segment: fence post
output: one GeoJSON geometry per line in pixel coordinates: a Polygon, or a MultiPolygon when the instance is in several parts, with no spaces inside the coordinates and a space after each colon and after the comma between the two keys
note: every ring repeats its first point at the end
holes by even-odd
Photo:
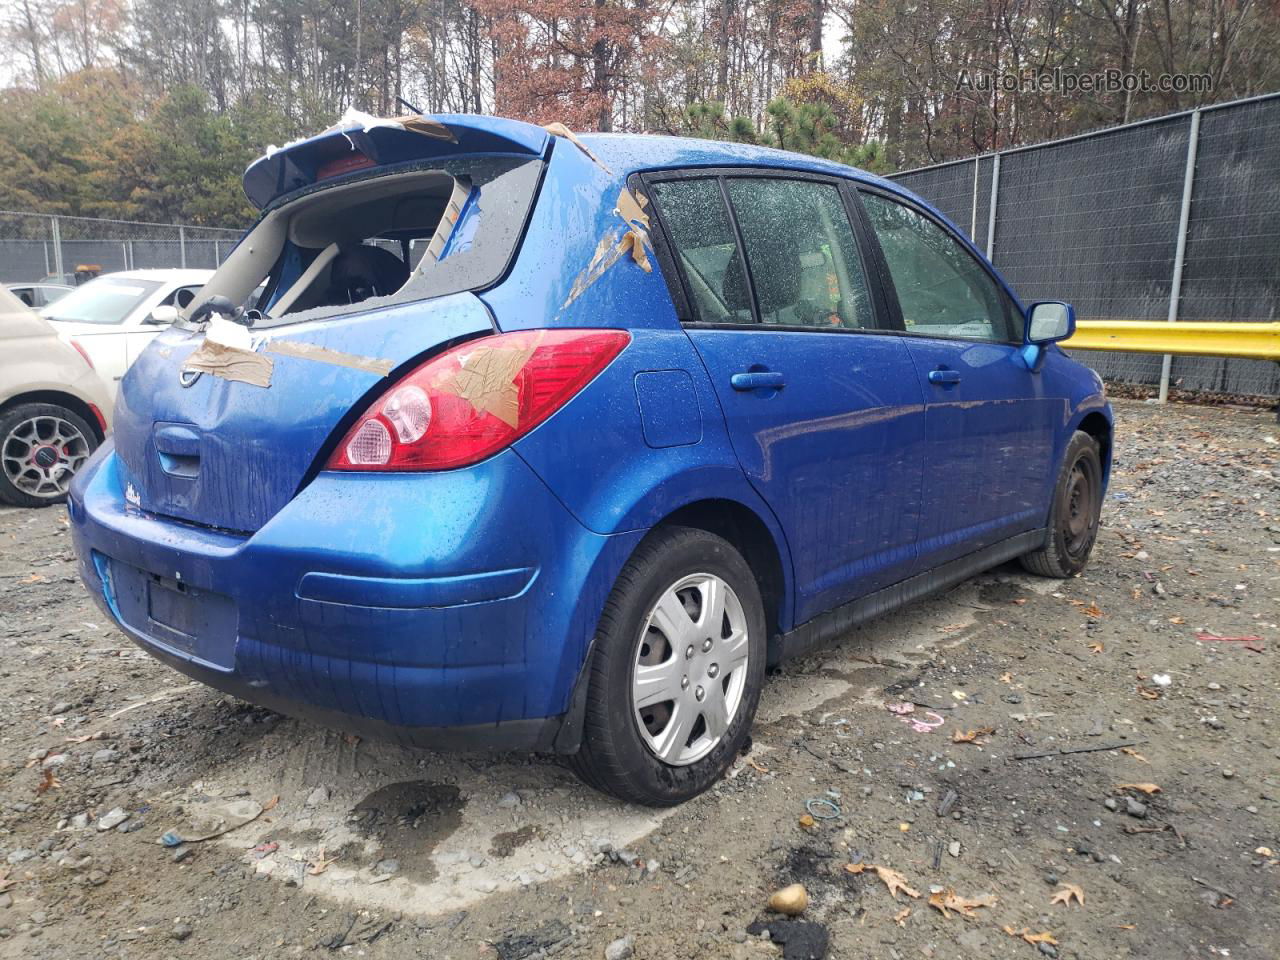
{"type": "Polygon", "coordinates": [[[128,269],[135,269],[134,244],[134,240],[130,239],[127,242],[127,257],[128,269]]]}
{"type": "Polygon", "coordinates": [[[65,283],[64,272],[63,252],[61,247],[60,226],[58,218],[55,216],[51,218],[51,239],[53,247],[55,272],[58,276],[58,283],[65,283]]]}
{"type": "Polygon", "coordinates": [[[213,240],[214,252],[215,269],[221,266],[220,247],[219,241],[216,238],[213,240]]]}
{"type": "Polygon", "coordinates": [[[976,221],[978,201],[978,194],[980,182],[980,164],[981,156],[974,156],[974,176],[972,190],[971,215],[971,221],[969,235],[972,242],[976,233],[976,221]]]}
{"type": "Polygon", "coordinates": [[[180,225],[179,230],[180,258],[180,266],[184,269],[187,265],[185,239],[185,227],[180,225]]]}
{"type": "MultiPolygon", "coordinates": [[[[1180,302],[1180,290],[1184,263],[1186,242],[1194,180],[1201,112],[1197,108],[1191,115],[1178,229],[1167,317],[1168,322],[1177,322],[1180,302]]],[[[1172,355],[1163,355],[1159,387],[1159,402],[1166,403],[1170,382],[1172,355]]]]}
{"type": "Polygon", "coordinates": [[[993,165],[991,189],[988,218],[986,248],[986,255],[988,260],[992,260],[993,257],[1000,169],[1000,154],[997,150],[993,155],[993,165]]]}

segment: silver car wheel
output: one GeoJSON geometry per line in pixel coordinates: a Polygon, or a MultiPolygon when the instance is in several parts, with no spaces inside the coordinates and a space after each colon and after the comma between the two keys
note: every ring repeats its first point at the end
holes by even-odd
{"type": "Polygon", "coordinates": [[[632,679],[632,711],[639,732],[648,749],[663,762],[677,767],[692,764],[708,754],[723,737],[740,707],[746,682],[749,653],[747,621],[741,602],[727,582],[714,574],[697,573],[681,579],[664,591],[649,613],[637,640],[632,679]]]}
{"type": "Polygon", "coordinates": [[[22,493],[44,499],[55,499],[66,495],[73,475],[86,461],[91,451],[89,442],[75,425],[56,415],[40,415],[18,422],[0,442],[0,457],[5,475],[13,486],[22,493]]]}

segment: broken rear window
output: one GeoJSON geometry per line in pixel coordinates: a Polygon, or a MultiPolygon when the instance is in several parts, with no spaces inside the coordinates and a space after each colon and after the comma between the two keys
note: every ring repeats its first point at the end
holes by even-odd
{"type": "Polygon", "coordinates": [[[320,318],[490,286],[505,274],[535,198],[543,161],[484,157],[459,157],[333,183],[320,183],[268,207],[259,221],[206,286],[197,303],[217,294],[241,304],[264,281],[255,328],[320,318]]]}

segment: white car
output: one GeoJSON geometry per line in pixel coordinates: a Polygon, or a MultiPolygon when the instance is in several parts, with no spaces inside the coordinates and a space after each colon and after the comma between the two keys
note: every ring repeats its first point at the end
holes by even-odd
{"type": "Polygon", "coordinates": [[[211,269],[152,269],[116,272],[93,279],[40,310],[41,315],[52,322],[59,333],[81,347],[87,354],[114,396],[118,382],[149,343],[172,319],[172,311],[161,311],[162,317],[153,317],[153,311],[160,306],[185,307],[213,274],[211,269]]]}

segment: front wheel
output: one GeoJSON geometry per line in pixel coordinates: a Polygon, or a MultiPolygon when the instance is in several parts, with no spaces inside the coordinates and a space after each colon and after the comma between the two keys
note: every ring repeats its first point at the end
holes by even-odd
{"type": "Polygon", "coordinates": [[[653,806],[672,806],[702,793],[727,770],[748,736],[763,684],[766,646],[764,610],[759,588],[747,563],[728,542],[704,530],[671,526],[655,531],[643,542],[621,572],[602,615],[589,667],[587,702],[582,746],[568,763],[589,785],[626,801],[653,806]]]}
{"type": "Polygon", "coordinates": [[[1101,458],[1097,441],[1087,433],[1076,431],[1068,445],[1062,468],[1054,488],[1054,497],[1050,510],[1048,538],[1043,547],[1022,557],[1023,566],[1032,573],[1047,577],[1066,578],[1079,574],[1087,564],[1098,533],[1103,491],[1101,458]]]}

